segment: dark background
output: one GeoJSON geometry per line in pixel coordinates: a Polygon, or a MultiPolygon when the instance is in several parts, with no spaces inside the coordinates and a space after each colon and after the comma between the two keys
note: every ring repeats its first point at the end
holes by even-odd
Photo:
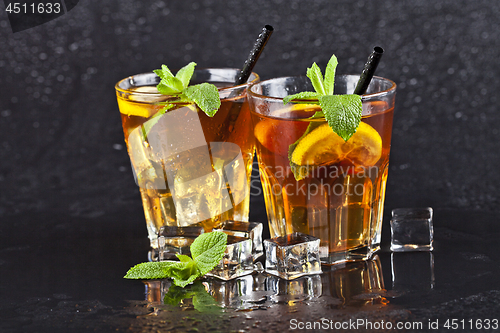
{"type": "Polygon", "coordinates": [[[195,60],[199,67],[241,67],[260,29],[266,24],[274,25],[275,31],[255,69],[264,78],[302,74],[314,60],[323,68],[333,52],[339,59],[338,73],[360,73],[368,55],[376,44],[386,50],[376,74],[394,80],[398,85],[386,210],[396,207],[429,206],[437,208],[498,211],[499,201],[496,188],[499,183],[497,134],[500,122],[496,104],[497,100],[500,47],[498,18],[500,5],[492,1],[145,1],[82,1],[66,15],[40,26],[13,34],[5,13],[0,15],[0,187],[0,217],[29,211],[48,212],[90,217],[114,212],[124,205],[139,205],[137,189],[134,185],[123,139],[113,86],[116,81],[131,74],[149,71],[165,63],[175,69],[195,60]]]}
{"type": "MultiPolygon", "coordinates": [[[[496,227],[500,208],[497,188],[500,183],[498,164],[500,115],[497,107],[500,69],[500,3],[496,1],[419,0],[403,1],[338,0],[297,1],[281,0],[179,1],[83,0],[67,14],[35,28],[13,33],[2,4],[0,18],[0,290],[4,308],[16,301],[23,302],[31,296],[96,299],[111,284],[120,290],[120,299],[136,299],[139,287],[131,288],[119,275],[130,266],[146,258],[147,244],[145,223],[138,189],[134,182],[126,149],[113,85],[123,77],[159,68],[163,62],[171,68],[179,68],[193,60],[201,67],[241,67],[257,35],[266,23],[274,26],[275,31],[254,70],[264,79],[280,76],[304,74],[314,60],[323,69],[333,52],[339,59],[338,73],[360,73],[369,54],[376,44],[386,49],[376,74],[391,79],[398,84],[384,222],[384,244],[388,243],[388,214],[395,207],[434,207],[436,227],[462,217],[462,233],[481,229],[486,222],[496,227]],[[38,282],[38,293],[29,287],[34,279],[38,282]],[[114,262],[107,271],[102,264],[114,262]]],[[[253,197],[251,220],[267,222],[261,198],[253,197]]]]}

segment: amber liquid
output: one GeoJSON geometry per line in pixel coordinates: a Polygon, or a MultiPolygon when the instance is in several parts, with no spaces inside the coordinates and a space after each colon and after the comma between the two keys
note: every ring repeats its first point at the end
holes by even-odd
{"type": "MultiPolygon", "coordinates": [[[[120,113],[127,147],[135,172],[136,179],[140,189],[151,246],[157,248],[157,232],[163,226],[177,226],[200,225],[208,232],[216,225],[225,220],[248,221],[249,205],[249,188],[254,148],[254,141],[249,110],[244,94],[233,99],[223,99],[217,113],[211,118],[193,105],[180,104],[166,112],[184,112],[190,116],[191,121],[199,121],[206,145],[181,152],[172,158],[166,158],[141,136],[137,134],[144,126],[162,107],[162,100],[149,103],[118,95],[118,103],[121,110],[135,108],[147,116],[142,117],[120,113]],[[211,175],[197,188],[179,187],[177,194],[181,192],[176,207],[173,184],[182,178],[188,183],[204,172],[211,175]],[[203,206],[206,212],[217,212],[193,225],[193,216],[189,217],[188,210],[181,211],[178,205],[184,203],[194,206],[203,206]],[[233,176],[233,184],[218,184],[228,177],[222,169],[230,171],[235,168],[239,174],[233,176]],[[195,162],[201,154],[208,154],[204,162],[195,162]],[[211,193],[201,193],[209,186],[211,193]],[[213,147],[221,147],[215,153],[213,147]],[[220,143],[233,143],[224,146],[220,143]],[[240,177],[243,168],[244,177],[240,177]],[[228,146],[232,149],[223,149],[228,146]]],[[[164,146],[175,140],[176,130],[182,130],[182,122],[174,130],[161,120],[150,128],[147,137],[157,136],[164,146]]],[[[200,135],[193,132],[193,136],[200,135]]]]}
{"type": "Polygon", "coordinates": [[[356,165],[350,160],[341,160],[315,167],[305,179],[297,181],[290,168],[288,153],[288,148],[302,136],[312,121],[325,123],[325,119],[297,119],[305,116],[297,113],[293,120],[293,112],[283,115],[279,118],[266,117],[252,112],[255,130],[257,155],[270,227],[271,237],[281,236],[295,232],[300,232],[320,238],[320,257],[325,264],[367,258],[371,244],[379,244],[388,167],[393,112],[392,108],[375,114],[362,117],[362,121],[368,124],[379,133],[382,140],[382,155],[375,165],[368,166],[356,165]]]}

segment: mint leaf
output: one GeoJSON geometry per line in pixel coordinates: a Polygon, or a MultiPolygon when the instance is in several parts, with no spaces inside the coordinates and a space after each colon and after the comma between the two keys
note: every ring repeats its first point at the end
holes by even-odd
{"type": "Polygon", "coordinates": [[[209,251],[215,247],[219,248],[221,251],[227,245],[227,236],[224,232],[218,231],[212,231],[214,232],[205,233],[198,236],[193,242],[190,247],[190,251],[194,259],[208,251],[209,251]]]}
{"type": "Polygon", "coordinates": [[[189,262],[193,261],[192,258],[186,255],[178,254],[176,254],[176,256],[180,261],[181,262],[189,262]]]}
{"type": "Polygon", "coordinates": [[[320,96],[319,101],[320,105],[325,115],[327,121],[332,130],[346,141],[355,133],[361,120],[362,107],[361,96],[352,94],[347,95],[332,95],[320,96]]]}
{"type": "Polygon", "coordinates": [[[304,92],[302,92],[284,97],[283,99],[283,103],[286,104],[291,101],[294,100],[317,100],[319,97],[321,95],[316,92],[312,92],[306,91],[304,92]]]}
{"type": "Polygon", "coordinates": [[[324,85],[323,77],[320,69],[317,65],[316,63],[313,63],[311,67],[307,69],[307,76],[311,81],[314,88],[317,93],[321,95],[325,95],[326,93],[324,85]]]}
{"type": "Polygon", "coordinates": [[[168,95],[173,95],[179,93],[180,91],[167,85],[164,81],[162,81],[157,85],[157,89],[161,94],[168,95]]]}
{"type": "Polygon", "coordinates": [[[334,89],[334,84],[335,78],[336,68],[338,64],[338,61],[335,55],[332,55],[332,56],[329,61],[326,68],[324,82],[326,93],[328,95],[333,95],[334,89]]]}
{"type": "Polygon", "coordinates": [[[124,277],[128,279],[163,279],[168,277],[168,273],[167,273],[169,266],[175,264],[175,262],[165,261],[160,262],[147,262],[136,265],[130,269],[124,277]]]}
{"type": "Polygon", "coordinates": [[[181,92],[185,87],[180,79],[175,77],[170,70],[166,65],[162,65],[162,68],[157,70],[153,70],[154,73],[158,75],[161,79],[160,83],[157,85],[157,89],[160,93],[165,94],[176,94],[181,92]]]}
{"type": "MultiPolygon", "coordinates": [[[[171,76],[170,76],[161,80],[160,84],[162,87],[165,86],[176,93],[181,93],[184,88],[182,81],[178,78],[171,76]]],[[[157,88],[158,90],[158,85],[157,88]]]]}
{"type": "Polygon", "coordinates": [[[175,285],[182,287],[184,287],[195,280],[196,278],[200,276],[199,271],[195,262],[191,261],[192,262],[181,262],[175,263],[171,265],[167,268],[168,275],[172,278],[175,285]]]}
{"type": "Polygon", "coordinates": [[[189,64],[180,69],[177,73],[175,77],[181,81],[183,86],[183,88],[187,88],[194,72],[194,69],[197,64],[193,62],[190,62],[189,64]]]}
{"type": "Polygon", "coordinates": [[[217,87],[215,85],[207,83],[203,83],[196,85],[188,87],[182,91],[186,96],[197,104],[199,108],[205,112],[209,117],[213,117],[219,108],[221,104],[219,95],[217,87]]]}
{"type": "Polygon", "coordinates": [[[212,232],[199,235],[190,246],[190,250],[200,272],[200,275],[204,275],[210,271],[222,260],[227,244],[227,234],[220,232],[212,232]]]}
{"type": "Polygon", "coordinates": [[[167,77],[172,77],[174,76],[170,70],[166,65],[162,65],[162,68],[158,70],[152,70],[162,79],[163,79],[167,77]]]}
{"type": "Polygon", "coordinates": [[[185,103],[194,103],[210,117],[213,117],[220,107],[220,98],[217,87],[212,84],[206,83],[190,86],[188,85],[193,75],[196,64],[197,63],[191,62],[179,70],[174,77],[170,70],[166,65],[162,65],[162,68],[152,71],[159,76],[161,80],[157,87],[158,92],[165,95],[176,95],[177,99],[174,102],[185,103]]]}
{"type": "Polygon", "coordinates": [[[179,262],[166,261],[158,262],[148,262],[139,264],[130,269],[124,278],[132,279],[156,279],[173,278],[174,284],[180,287],[184,287],[199,277],[204,275],[214,268],[218,264],[222,258],[226,249],[227,239],[227,235],[222,232],[210,232],[198,236],[191,245],[191,252],[194,260],[186,255],[177,254],[179,262]]]}

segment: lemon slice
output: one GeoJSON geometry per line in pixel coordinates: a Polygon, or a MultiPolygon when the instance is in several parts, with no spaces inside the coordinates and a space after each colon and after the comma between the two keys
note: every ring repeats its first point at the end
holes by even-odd
{"type": "Polygon", "coordinates": [[[137,94],[144,94],[142,95],[131,95],[130,98],[132,100],[144,102],[152,102],[160,100],[165,97],[159,93],[156,87],[157,86],[137,86],[139,87],[132,88],[132,91],[137,94]]]}
{"type": "Polygon", "coordinates": [[[346,152],[346,158],[352,161],[355,165],[372,166],[376,164],[380,158],[382,153],[382,140],[378,132],[368,124],[361,122],[355,134],[342,146],[342,150],[346,152]]]}
{"type": "Polygon", "coordinates": [[[351,160],[355,165],[372,166],[380,159],[382,151],[382,140],[378,132],[369,125],[365,123],[361,122],[355,134],[346,142],[337,134],[326,123],[316,128],[299,141],[291,156],[291,162],[301,166],[315,166],[335,163],[345,159],[351,160]]]}
{"type": "Polygon", "coordinates": [[[121,113],[130,116],[137,116],[141,117],[148,118],[157,112],[159,106],[152,104],[164,100],[166,97],[162,95],[158,94],[156,87],[150,86],[143,86],[141,87],[137,87],[133,89],[134,94],[128,95],[128,100],[120,97],[119,96],[118,101],[119,109],[121,113]]]}
{"type": "Polygon", "coordinates": [[[301,112],[302,119],[309,117],[308,113],[314,114],[313,112],[322,110],[318,104],[305,104],[297,103],[299,104],[294,104],[290,106],[287,106],[281,109],[272,111],[271,116],[277,118],[300,118],[296,112],[301,112]]]}

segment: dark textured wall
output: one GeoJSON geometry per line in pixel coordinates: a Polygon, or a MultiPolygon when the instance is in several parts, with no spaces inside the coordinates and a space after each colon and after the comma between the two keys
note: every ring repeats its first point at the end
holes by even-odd
{"type": "Polygon", "coordinates": [[[440,208],[499,211],[498,134],[500,123],[497,93],[500,89],[500,31],[499,27],[500,3],[495,1],[419,0],[406,1],[330,0],[177,1],[83,0],[67,14],[43,25],[13,34],[1,4],[0,26],[0,217],[24,212],[64,214],[70,216],[93,217],[130,207],[141,209],[138,190],[134,183],[125,147],[114,91],[114,83],[125,76],[154,69],[165,63],[175,69],[195,60],[200,67],[240,67],[262,26],[269,23],[276,29],[255,69],[264,79],[279,76],[303,74],[314,60],[323,68],[333,52],[339,59],[338,73],[360,73],[367,57],[374,45],[384,46],[385,53],[377,74],[394,80],[398,85],[386,209],[413,206],[429,206],[440,208]]]}

